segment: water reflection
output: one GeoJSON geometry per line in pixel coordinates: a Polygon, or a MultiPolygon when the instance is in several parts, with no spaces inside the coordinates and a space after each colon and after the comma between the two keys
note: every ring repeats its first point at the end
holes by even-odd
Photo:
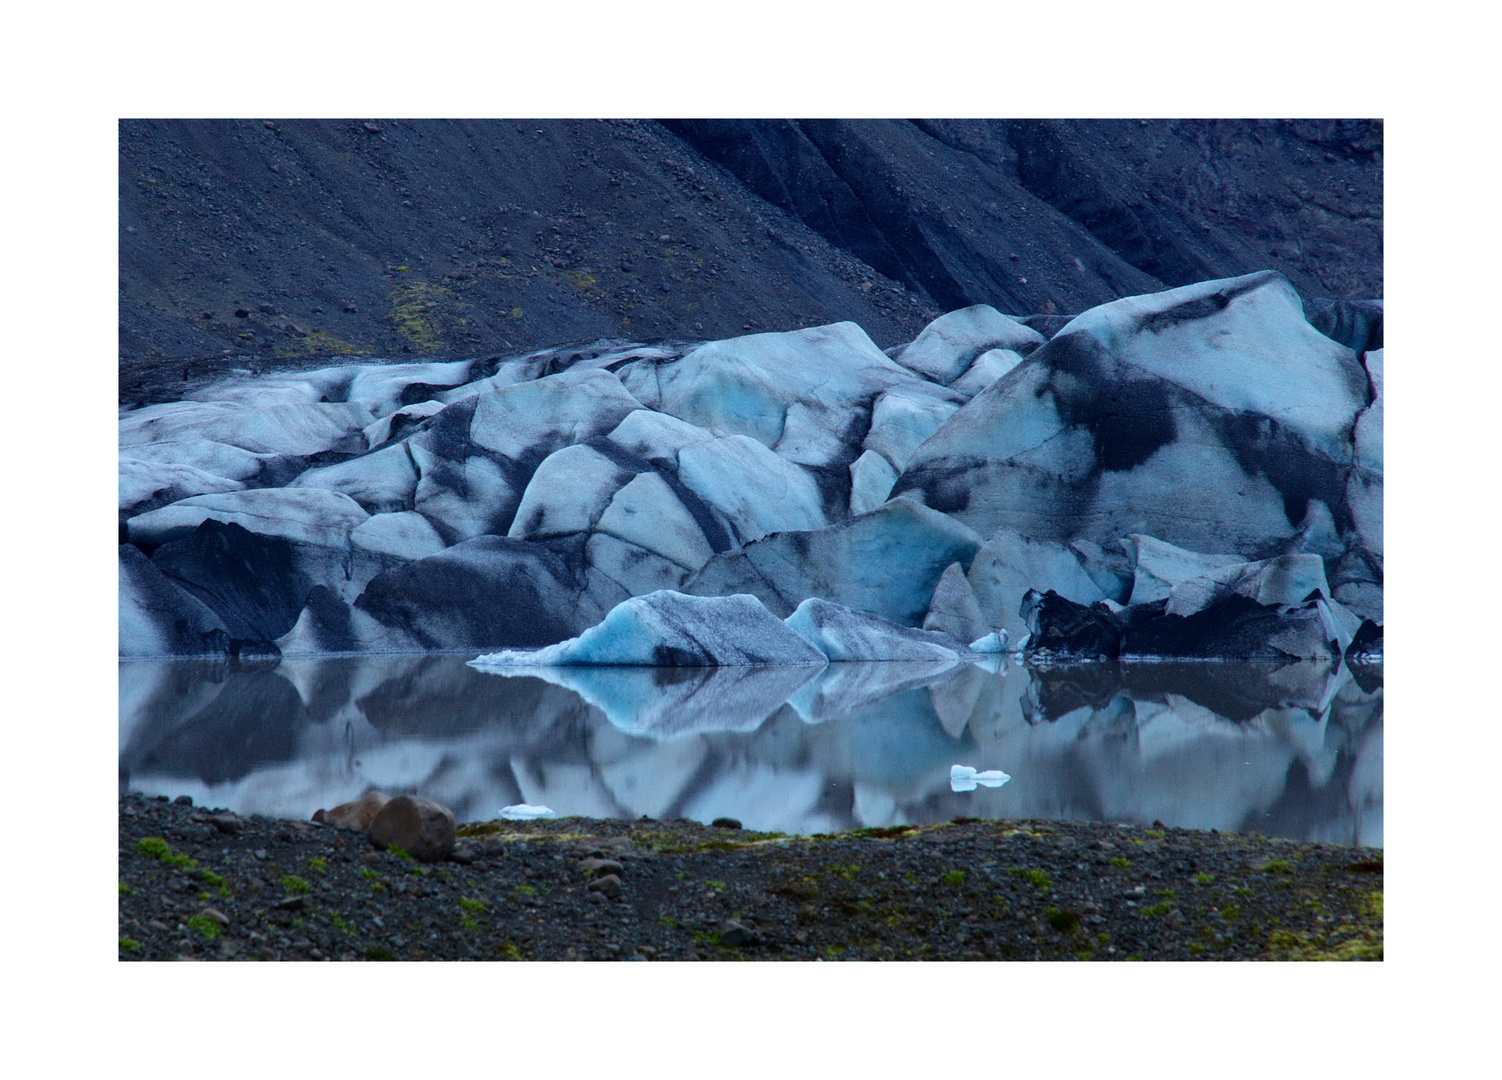
{"type": "Polygon", "coordinates": [[[1382,843],[1382,692],[1380,672],[1312,664],[1085,664],[1050,668],[898,663],[735,669],[534,669],[499,675],[469,668],[461,655],[294,659],[256,670],[210,661],[127,662],[120,665],[120,773],[122,790],[191,795],[197,803],[300,818],[373,788],[426,794],[451,806],[462,820],[490,818],[509,803],[543,804],[566,816],[740,819],[747,827],[804,833],[975,816],[1122,820],[1377,845],[1382,843]],[[948,777],[953,764],[1003,770],[1013,778],[1002,788],[953,792],[948,777]]]}

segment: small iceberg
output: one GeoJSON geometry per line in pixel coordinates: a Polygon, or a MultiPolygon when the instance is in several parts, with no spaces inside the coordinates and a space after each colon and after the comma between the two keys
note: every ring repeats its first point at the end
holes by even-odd
{"type": "Polygon", "coordinates": [[[620,601],[601,622],[573,638],[532,651],[506,650],[478,657],[469,664],[484,671],[514,666],[586,666],[603,665],[693,667],[793,664],[826,664],[826,655],[768,611],[760,601],[749,594],[703,597],[662,590],[620,601]]]}
{"type": "Polygon", "coordinates": [[[988,654],[1005,654],[1008,650],[1008,635],[1006,629],[991,633],[971,643],[968,647],[974,652],[988,654]]]}
{"type": "Polygon", "coordinates": [[[1010,775],[998,770],[979,771],[972,767],[957,764],[952,766],[950,774],[951,789],[955,792],[974,791],[978,785],[993,788],[1000,787],[1011,779],[1010,775]]]}
{"type": "Polygon", "coordinates": [[[523,803],[504,807],[499,814],[501,818],[507,820],[529,820],[551,818],[556,816],[553,810],[545,806],[527,804],[523,803]]]}

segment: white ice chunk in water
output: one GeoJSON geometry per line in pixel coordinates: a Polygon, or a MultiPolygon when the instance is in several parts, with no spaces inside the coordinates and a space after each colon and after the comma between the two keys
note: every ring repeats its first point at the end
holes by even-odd
{"type": "Polygon", "coordinates": [[[1003,628],[1000,632],[995,631],[978,639],[970,644],[969,648],[974,652],[990,654],[1005,654],[1008,650],[1008,632],[1003,628]]]}
{"type": "Polygon", "coordinates": [[[555,812],[546,806],[534,805],[524,803],[504,807],[500,813],[500,817],[507,820],[529,820],[556,817],[555,812]]]}
{"type": "Polygon", "coordinates": [[[950,774],[951,790],[955,792],[973,791],[978,785],[993,788],[1000,787],[1011,779],[1010,775],[998,770],[978,771],[973,767],[956,764],[952,766],[950,774]]]}

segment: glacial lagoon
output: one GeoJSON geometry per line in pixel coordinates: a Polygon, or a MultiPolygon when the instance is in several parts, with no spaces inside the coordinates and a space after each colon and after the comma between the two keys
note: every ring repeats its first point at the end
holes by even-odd
{"type": "Polygon", "coordinates": [[[369,790],[418,793],[450,805],[460,821],[492,819],[508,804],[546,805],[562,817],[738,819],[746,828],[804,834],[968,817],[1098,820],[1263,833],[1300,840],[1379,846],[1383,843],[1383,697],[1381,667],[1305,662],[1286,664],[1101,662],[1037,667],[994,656],[986,663],[898,662],[708,668],[552,667],[498,674],[469,667],[467,653],[281,659],[261,666],[220,659],[120,662],[119,784],[122,792],[192,797],[196,804],[299,819],[369,790]],[[949,770],[956,764],[1010,774],[1002,787],[952,791],[949,770]]]}

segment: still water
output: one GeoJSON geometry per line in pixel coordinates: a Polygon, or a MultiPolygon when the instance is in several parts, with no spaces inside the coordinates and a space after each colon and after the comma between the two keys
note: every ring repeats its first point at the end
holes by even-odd
{"type": "Polygon", "coordinates": [[[991,666],[895,663],[722,669],[554,668],[501,676],[467,667],[464,656],[426,654],[284,660],[266,668],[210,660],[120,663],[120,790],[191,798],[197,804],[299,819],[374,789],[421,794],[451,806],[460,821],[491,819],[507,804],[543,804],[562,816],[738,819],[748,828],[800,833],[949,820],[957,816],[1129,821],[1381,846],[1383,816],[1383,700],[1380,670],[1313,664],[1087,664],[1037,668],[992,659],[991,666]],[[1003,787],[951,791],[950,767],[957,764],[1011,774],[1003,787]]]}

